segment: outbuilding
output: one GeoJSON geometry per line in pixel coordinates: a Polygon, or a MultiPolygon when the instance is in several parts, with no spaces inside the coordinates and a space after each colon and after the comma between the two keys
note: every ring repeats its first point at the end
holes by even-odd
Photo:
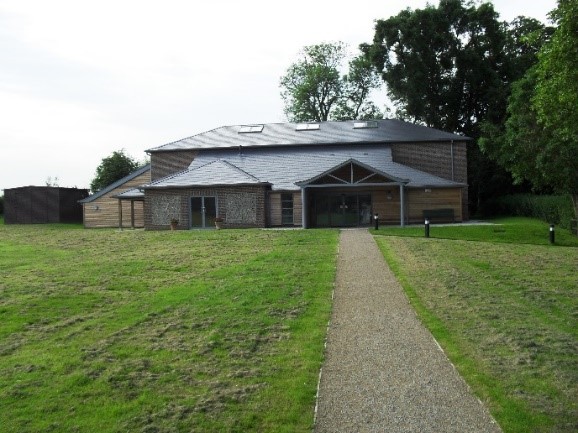
{"type": "Polygon", "coordinates": [[[54,223],[82,223],[82,208],[78,201],[88,197],[88,189],[41,186],[26,186],[4,190],[5,210],[5,224],[31,224],[54,223]]]}

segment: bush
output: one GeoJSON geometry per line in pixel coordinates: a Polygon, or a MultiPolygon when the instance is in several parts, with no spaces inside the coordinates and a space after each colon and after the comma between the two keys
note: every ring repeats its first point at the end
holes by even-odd
{"type": "Polygon", "coordinates": [[[570,229],[571,224],[571,220],[575,218],[572,201],[570,195],[545,195],[517,194],[515,195],[507,195],[488,201],[484,209],[484,216],[521,216],[537,218],[549,223],[554,224],[563,228],[570,229]]]}
{"type": "Polygon", "coordinates": [[[3,215],[4,213],[4,196],[0,196],[0,215],[3,215]]]}

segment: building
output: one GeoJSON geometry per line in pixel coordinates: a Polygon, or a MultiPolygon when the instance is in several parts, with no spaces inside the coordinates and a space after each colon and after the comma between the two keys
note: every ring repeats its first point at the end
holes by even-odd
{"type": "Polygon", "coordinates": [[[78,201],[88,196],[88,190],[84,189],[42,186],[26,186],[4,190],[4,224],[31,224],[54,223],[82,223],[82,208],[78,201]]]}
{"type": "Polygon", "coordinates": [[[273,227],[277,226],[316,227],[341,227],[370,225],[376,213],[381,223],[395,224],[422,223],[426,217],[435,222],[460,222],[468,219],[467,206],[467,137],[392,119],[371,121],[354,121],[293,124],[289,123],[262,124],[220,127],[191,137],[147,150],[151,158],[150,183],[117,195],[118,201],[144,200],[144,228],[149,229],[167,229],[172,219],[179,220],[178,229],[212,228],[217,217],[223,220],[222,227],[273,227]]]}
{"type": "Polygon", "coordinates": [[[82,218],[85,228],[126,227],[144,227],[144,211],[143,202],[144,198],[141,193],[132,198],[125,197],[123,201],[117,197],[127,191],[151,182],[150,169],[150,165],[145,165],[132,173],[92,195],[80,201],[82,205],[82,218]]]}

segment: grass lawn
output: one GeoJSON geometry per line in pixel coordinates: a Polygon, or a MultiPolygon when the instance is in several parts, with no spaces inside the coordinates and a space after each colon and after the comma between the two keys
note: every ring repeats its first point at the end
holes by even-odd
{"type": "MultiPolygon", "coordinates": [[[[578,426],[578,248],[548,245],[547,224],[527,219],[501,220],[502,226],[460,227],[432,227],[430,240],[423,237],[423,228],[392,229],[378,230],[376,240],[424,323],[432,332],[452,361],[476,393],[487,405],[505,432],[577,432],[578,426]]],[[[578,245],[575,239],[559,230],[556,234],[558,245],[578,245]]]]}
{"type": "Polygon", "coordinates": [[[0,231],[0,427],[1,432],[250,432],[309,432],[312,426],[316,387],[330,311],[338,237],[336,231],[287,231],[237,230],[158,232],[102,230],[89,230],[67,225],[1,226],[0,231]]]}
{"type": "MultiPolygon", "coordinates": [[[[496,243],[505,243],[549,245],[549,224],[536,219],[520,217],[490,219],[491,224],[483,225],[450,225],[452,226],[430,224],[430,238],[464,240],[475,240],[496,243]]],[[[395,226],[380,226],[379,230],[370,229],[373,234],[387,236],[424,237],[424,225],[403,227],[395,226]]],[[[555,246],[571,246],[578,247],[578,238],[568,230],[555,227],[555,246]]]]}

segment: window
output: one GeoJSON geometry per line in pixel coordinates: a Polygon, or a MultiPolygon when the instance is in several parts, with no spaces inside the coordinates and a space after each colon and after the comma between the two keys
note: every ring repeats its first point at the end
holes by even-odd
{"type": "Polygon", "coordinates": [[[320,128],[320,124],[318,123],[300,123],[302,124],[297,124],[296,129],[297,131],[314,130],[319,130],[320,128]]]}
{"type": "Polygon", "coordinates": [[[240,127],[239,133],[259,133],[263,131],[264,125],[260,124],[262,125],[244,125],[240,127]]]}
{"type": "Polygon", "coordinates": [[[282,219],[282,225],[293,225],[294,222],[293,217],[293,194],[289,193],[285,193],[281,195],[282,219]]]}
{"type": "Polygon", "coordinates": [[[376,128],[379,126],[378,125],[377,121],[358,121],[354,122],[354,129],[374,128],[376,128]]]}

